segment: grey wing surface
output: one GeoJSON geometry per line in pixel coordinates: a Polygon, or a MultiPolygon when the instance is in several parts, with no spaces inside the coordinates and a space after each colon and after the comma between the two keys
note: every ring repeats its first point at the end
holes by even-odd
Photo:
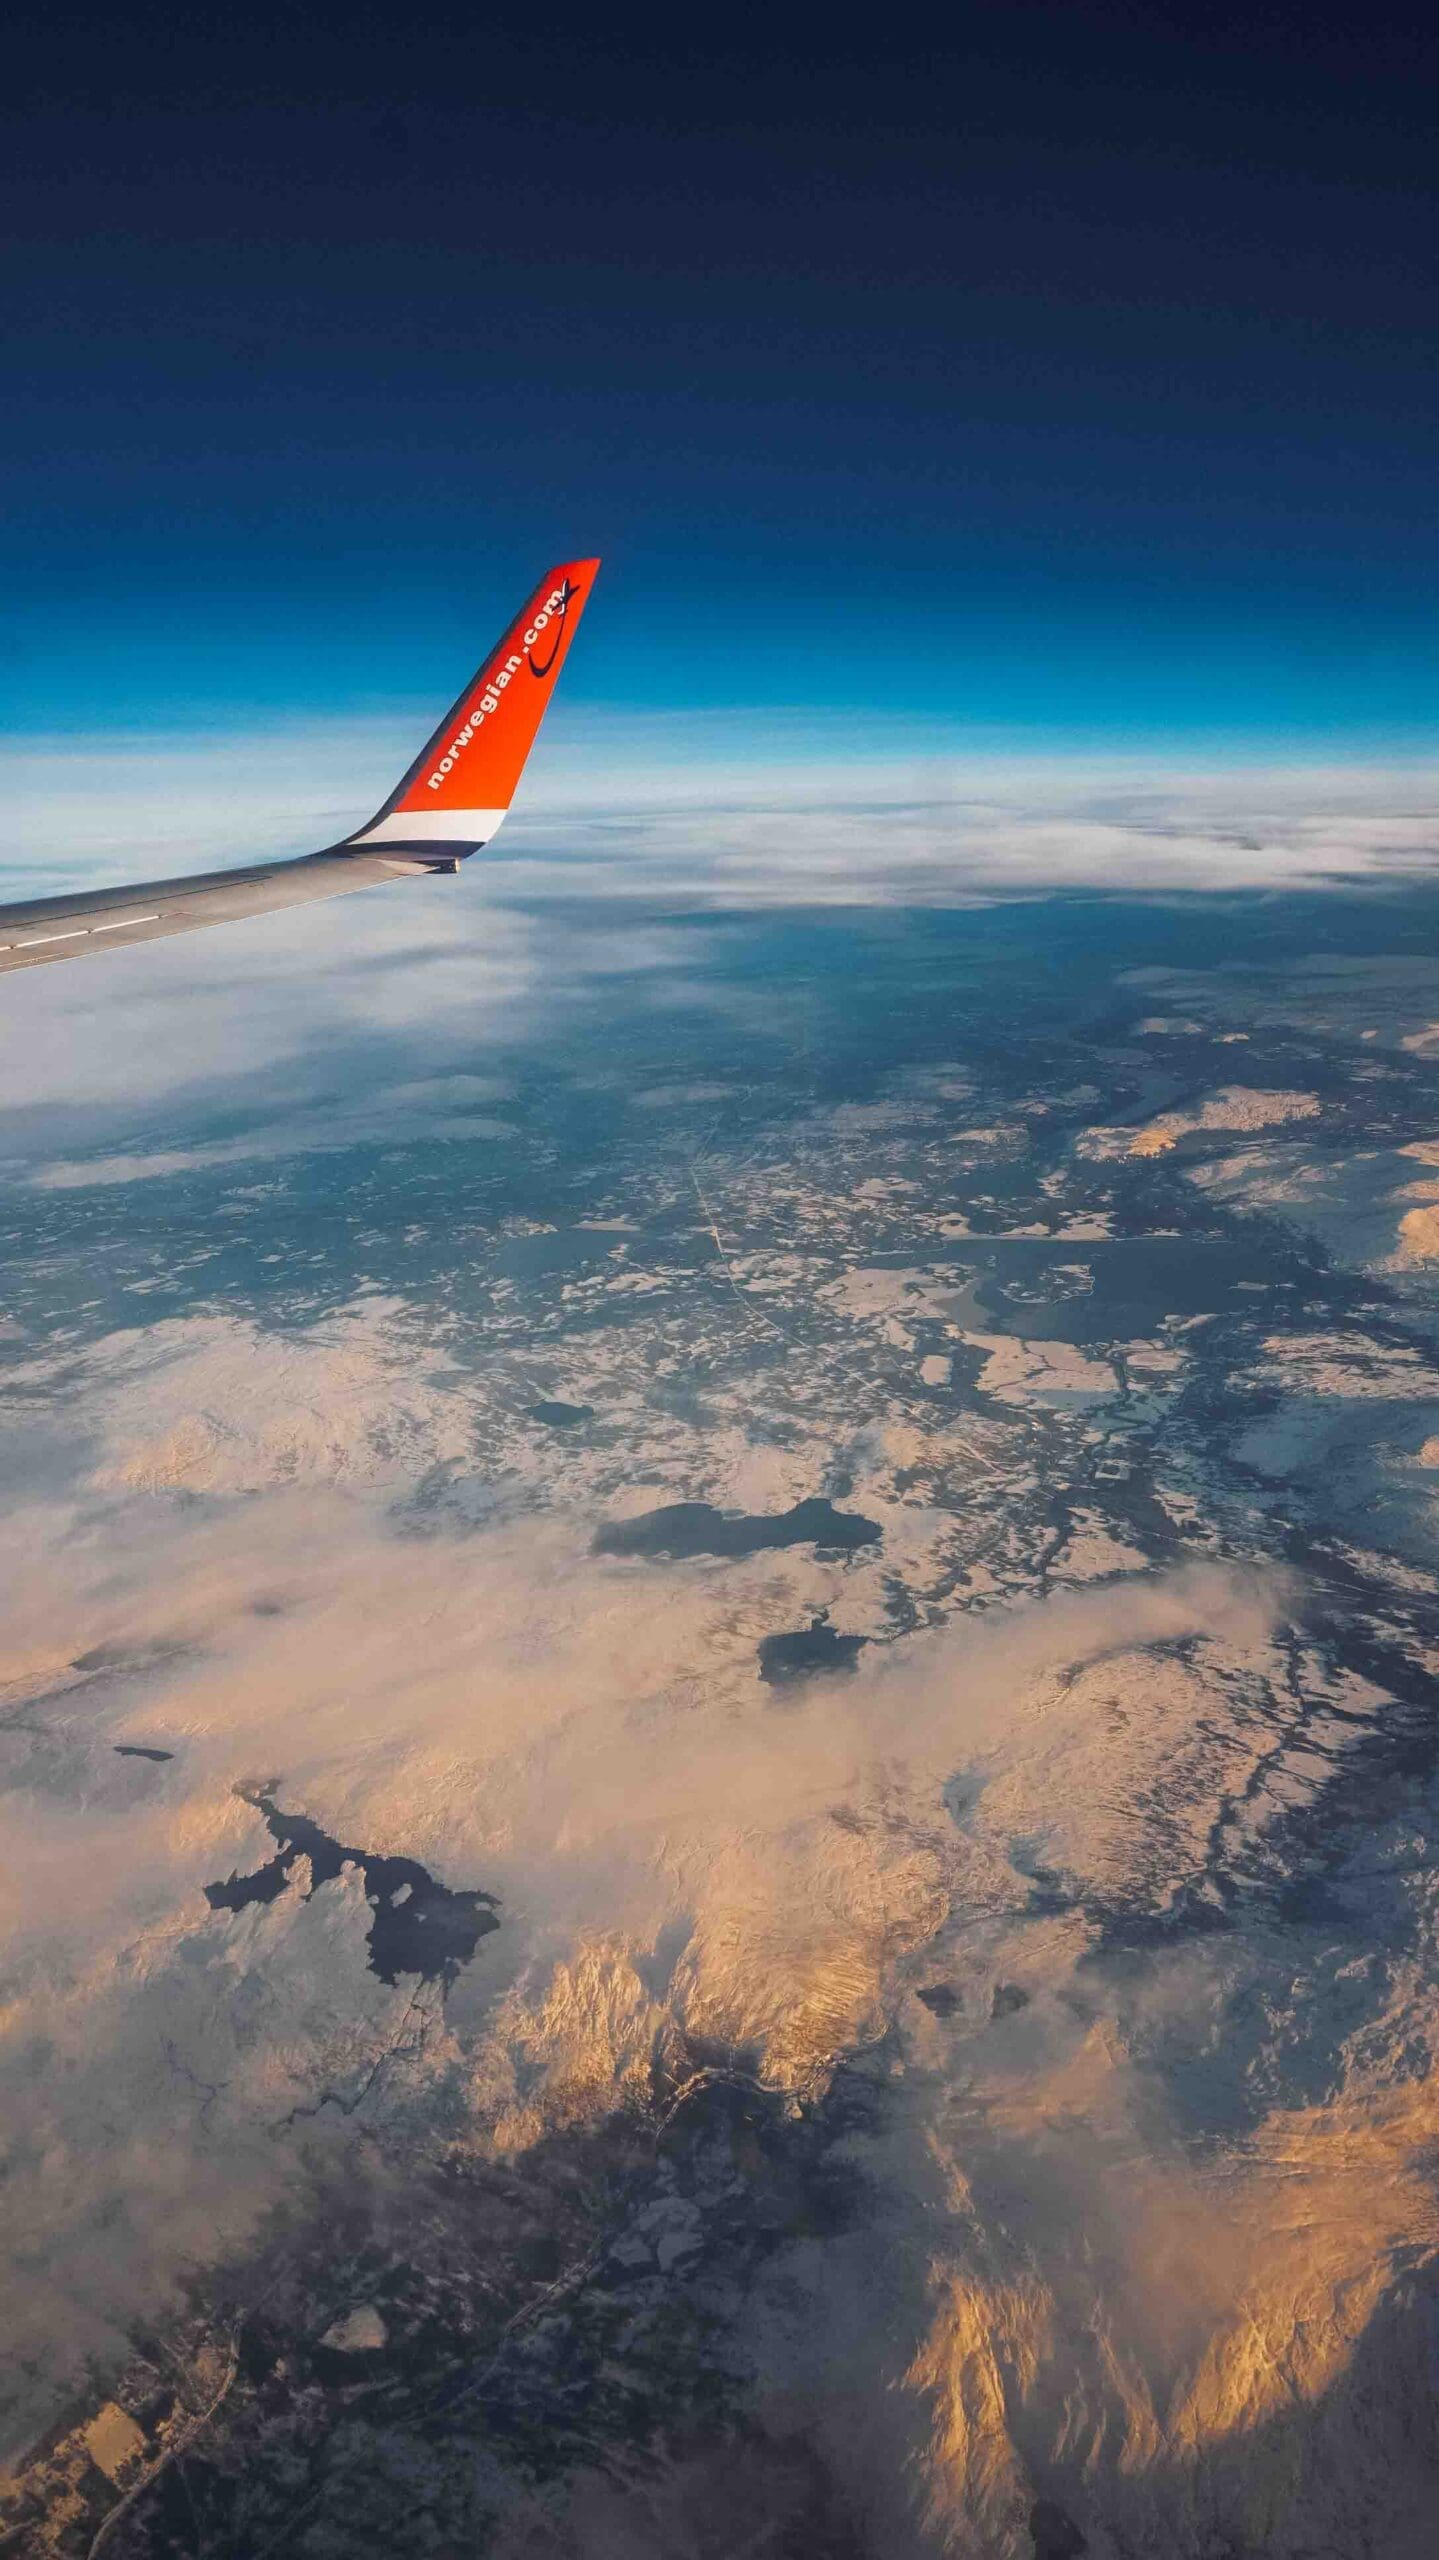
{"type": "Polygon", "coordinates": [[[126,886],[75,892],[0,905],[0,973],[105,951],[346,893],[394,878],[412,864],[337,850],[281,861],[126,886]]]}

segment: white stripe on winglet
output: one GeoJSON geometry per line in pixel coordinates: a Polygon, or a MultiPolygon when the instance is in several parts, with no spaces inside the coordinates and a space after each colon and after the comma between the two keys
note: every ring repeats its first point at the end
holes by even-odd
{"type": "Polygon", "coordinates": [[[13,948],[21,950],[75,938],[84,938],[89,929],[84,927],[80,927],[59,932],[25,939],[16,943],[13,948]]]}
{"type": "Polygon", "coordinates": [[[89,930],[95,934],[128,928],[161,920],[159,911],[153,913],[129,916],[109,922],[92,926],[89,930]]]}
{"type": "Polygon", "coordinates": [[[351,846],[361,846],[425,842],[476,843],[488,841],[508,813],[503,809],[428,809],[417,811],[394,811],[371,827],[345,841],[351,846]]]}

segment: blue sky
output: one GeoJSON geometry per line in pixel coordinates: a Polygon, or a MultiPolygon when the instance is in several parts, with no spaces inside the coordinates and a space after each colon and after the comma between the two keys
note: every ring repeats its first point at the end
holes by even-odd
{"type": "Polygon", "coordinates": [[[736,714],[731,748],[742,762],[754,710],[841,728],[858,752],[897,719],[1041,747],[1206,738],[1219,754],[1281,741],[1322,754],[1420,751],[1436,734],[1435,358],[1425,325],[1436,234],[1425,37],[1395,18],[1172,15],[1031,6],[955,17],[938,50],[863,51],[779,17],[738,35],[660,36],[643,21],[554,20],[530,36],[481,20],[435,20],[423,43],[364,9],[293,26],[99,18],[63,60],[37,20],[20,111],[7,119],[11,314],[24,352],[9,403],[3,623],[4,722],[22,733],[205,729],[439,707],[545,561],[598,549],[606,578],[565,682],[576,712],[736,714]]]}

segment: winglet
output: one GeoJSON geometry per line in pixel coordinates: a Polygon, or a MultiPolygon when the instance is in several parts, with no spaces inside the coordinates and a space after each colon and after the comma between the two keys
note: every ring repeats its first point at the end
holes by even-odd
{"type": "Polygon", "coordinates": [[[346,850],[371,850],[448,867],[490,840],[505,818],[600,563],[592,558],[558,565],[543,579],[390,797],[366,826],[344,841],[346,850]]]}

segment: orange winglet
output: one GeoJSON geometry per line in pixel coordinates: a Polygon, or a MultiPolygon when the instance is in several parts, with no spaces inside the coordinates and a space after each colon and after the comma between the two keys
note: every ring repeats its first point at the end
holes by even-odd
{"type": "Polygon", "coordinates": [[[346,844],[425,854],[469,851],[491,838],[509,807],[600,564],[590,558],[558,565],[542,580],[381,810],[346,844]]]}

